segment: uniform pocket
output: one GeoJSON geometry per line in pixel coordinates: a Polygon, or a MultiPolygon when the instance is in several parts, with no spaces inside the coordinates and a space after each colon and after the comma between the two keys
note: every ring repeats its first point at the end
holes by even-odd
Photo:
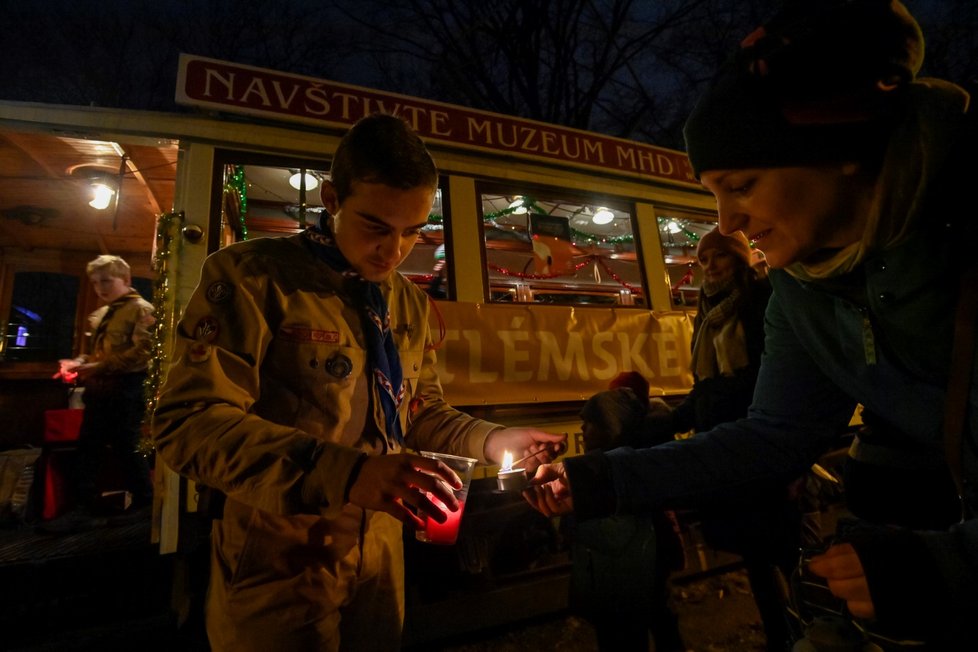
{"type": "Polygon", "coordinates": [[[356,413],[356,423],[352,424],[355,429],[361,428],[368,401],[368,384],[365,376],[366,352],[360,348],[315,341],[292,341],[279,339],[268,352],[262,366],[262,387],[261,412],[267,419],[297,427],[307,432],[336,440],[337,433],[350,423],[356,413]]]}
{"type": "Polygon", "coordinates": [[[413,402],[419,391],[418,387],[424,355],[423,351],[409,351],[401,353],[402,374],[405,387],[405,395],[399,413],[401,424],[402,432],[406,433],[411,421],[412,411],[417,407],[413,402]]]}

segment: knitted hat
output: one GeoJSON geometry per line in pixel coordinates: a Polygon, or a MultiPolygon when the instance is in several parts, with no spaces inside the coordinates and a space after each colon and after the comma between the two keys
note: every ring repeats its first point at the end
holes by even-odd
{"type": "Polygon", "coordinates": [[[624,388],[632,389],[638,399],[644,403],[648,403],[650,387],[649,382],[640,373],[633,371],[621,372],[609,382],[609,389],[624,388]]]}
{"type": "Polygon", "coordinates": [[[697,250],[697,256],[710,249],[719,249],[728,252],[742,260],[745,265],[751,265],[752,259],[752,251],[746,237],[741,231],[737,231],[729,236],[722,234],[716,227],[700,238],[697,250]]]}
{"type": "Polygon", "coordinates": [[[906,84],[913,80],[923,61],[923,38],[918,24],[898,0],[788,0],[785,8],[766,25],[754,31],[722,69],[695,106],[684,128],[688,154],[697,177],[704,170],[776,167],[856,160],[871,160],[881,158],[889,133],[901,110],[906,84]]]}

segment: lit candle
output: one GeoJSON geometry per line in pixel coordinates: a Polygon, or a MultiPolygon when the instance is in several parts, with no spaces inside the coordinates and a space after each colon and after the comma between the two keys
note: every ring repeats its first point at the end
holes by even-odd
{"type": "Polygon", "coordinates": [[[526,484],[526,474],[525,469],[521,468],[513,469],[513,454],[505,450],[500,470],[497,474],[497,487],[499,491],[522,491],[526,484]]]}
{"type": "Polygon", "coordinates": [[[425,513],[424,540],[433,544],[451,545],[456,543],[458,535],[460,523],[464,509],[465,500],[459,501],[459,510],[452,512],[437,498],[428,492],[427,496],[432,503],[447,515],[447,519],[443,523],[439,523],[425,513]]]}

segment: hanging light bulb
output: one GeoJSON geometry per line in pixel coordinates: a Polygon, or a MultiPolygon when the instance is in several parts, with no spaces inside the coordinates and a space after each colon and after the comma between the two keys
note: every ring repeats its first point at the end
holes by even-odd
{"type": "Polygon", "coordinates": [[[525,200],[522,196],[516,196],[513,201],[509,204],[509,208],[514,209],[514,214],[523,214],[527,213],[527,209],[524,204],[525,200]]]}
{"type": "Polygon", "coordinates": [[[108,208],[115,193],[114,189],[102,181],[97,181],[92,183],[93,194],[93,198],[88,204],[96,209],[101,210],[108,208]]]}
{"type": "Polygon", "coordinates": [[[676,234],[682,231],[682,227],[681,227],[676,220],[672,220],[667,223],[667,228],[668,232],[672,234],[676,234]]]}
{"type": "Polygon", "coordinates": [[[609,209],[598,207],[591,219],[594,224],[602,225],[610,223],[614,220],[614,214],[609,209]]]}
{"type": "MultiPolygon", "coordinates": [[[[298,190],[300,189],[303,182],[303,174],[297,171],[290,176],[289,181],[290,186],[298,190]]],[[[305,186],[306,190],[314,190],[318,185],[318,179],[307,171],[304,175],[305,186]]]]}

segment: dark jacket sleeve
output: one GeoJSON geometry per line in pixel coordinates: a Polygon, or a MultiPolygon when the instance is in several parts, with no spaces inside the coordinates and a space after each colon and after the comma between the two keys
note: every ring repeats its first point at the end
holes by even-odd
{"type": "Polygon", "coordinates": [[[645,449],[620,448],[606,453],[608,467],[590,468],[575,477],[579,469],[568,460],[567,468],[577,511],[582,491],[600,497],[612,490],[618,512],[633,513],[662,508],[698,507],[725,500],[746,499],[772,484],[783,484],[797,477],[833,444],[853,413],[855,402],[837,387],[831,378],[825,376],[795,337],[774,297],[768,308],[768,338],[754,403],[745,419],[724,424],[687,440],[671,442],[645,449]],[[809,400],[799,401],[799,396],[807,396],[809,400]]]}

